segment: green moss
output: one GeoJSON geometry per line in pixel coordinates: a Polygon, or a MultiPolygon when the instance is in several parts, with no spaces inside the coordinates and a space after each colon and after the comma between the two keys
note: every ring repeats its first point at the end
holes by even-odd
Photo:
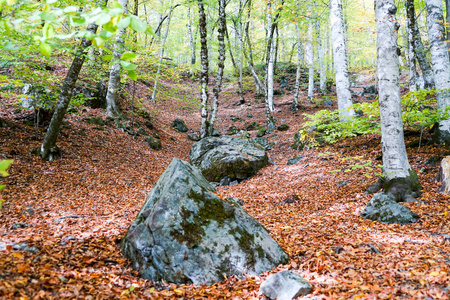
{"type": "Polygon", "coordinates": [[[390,180],[383,179],[383,192],[392,194],[395,198],[397,202],[405,202],[403,201],[409,202],[414,201],[420,194],[421,187],[416,173],[413,169],[411,169],[408,177],[395,178],[390,180]]]}
{"type": "Polygon", "coordinates": [[[225,221],[234,218],[234,211],[233,207],[219,198],[212,194],[208,193],[199,194],[191,191],[188,197],[195,201],[199,207],[198,216],[195,217],[200,225],[208,225],[212,221],[216,221],[220,227],[223,226],[225,221]]]}
{"type": "Polygon", "coordinates": [[[181,208],[181,216],[182,220],[181,225],[183,233],[174,229],[170,233],[178,242],[182,243],[184,242],[190,248],[194,248],[198,246],[202,240],[202,239],[205,234],[203,227],[198,224],[198,217],[194,215],[194,217],[192,221],[189,220],[194,213],[186,209],[183,205],[181,208]]]}
{"type": "MultiPolygon", "coordinates": [[[[246,230],[239,227],[235,227],[235,228],[230,230],[229,233],[233,235],[237,240],[240,247],[247,255],[246,260],[247,258],[246,264],[249,266],[254,267],[255,263],[256,263],[255,256],[255,251],[253,247],[255,238],[253,234],[251,234],[247,231],[246,230]]],[[[259,257],[261,258],[264,256],[264,252],[261,247],[261,246],[258,247],[261,249],[256,249],[259,257]]]]}

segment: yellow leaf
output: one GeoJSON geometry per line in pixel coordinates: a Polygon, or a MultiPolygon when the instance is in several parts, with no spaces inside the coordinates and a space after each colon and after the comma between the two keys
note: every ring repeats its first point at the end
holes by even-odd
{"type": "Polygon", "coordinates": [[[428,275],[433,276],[435,277],[440,275],[440,272],[436,271],[435,271],[433,272],[432,272],[428,275]]]}

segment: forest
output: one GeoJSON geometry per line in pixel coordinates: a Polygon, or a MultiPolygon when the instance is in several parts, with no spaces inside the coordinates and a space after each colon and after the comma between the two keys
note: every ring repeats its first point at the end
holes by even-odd
{"type": "Polygon", "coordinates": [[[216,0],[0,0],[0,243],[0,299],[450,299],[450,21],[450,1],[435,0],[216,0]]]}

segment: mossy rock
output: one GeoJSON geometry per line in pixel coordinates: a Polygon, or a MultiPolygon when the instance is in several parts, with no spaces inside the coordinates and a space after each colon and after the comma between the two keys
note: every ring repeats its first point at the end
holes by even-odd
{"type": "Polygon", "coordinates": [[[174,130],[185,133],[186,132],[188,131],[188,127],[186,125],[184,121],[178,118],[177,118],[172,122],[171,126],[174,130]]]}
{"type": "Polygon", "coordinates": [[[101,117],[87,117],[89,118],[85,118],[84,120],[86,123],[95,125],[100,126],[104,126],[105,124],[105,123],[101,117]]]}
{"type": "Polygon", "coordinates": [[[149,145],[152,149],[156,150],[160,150],[162,148],[162,144],[160,140],[158,139],[153,138],[152,136],[148,136],[145,140],[149,145]]]}
{"type": "Polygon", "coordinates": [[[202,175],[198,169],[178,159],[174,159],[152,189],[138,215],[131,225],[122,241],[121,247],[124,256],[130,260],[132,267],[138,271],[143,278],[150,280],[172,282],[178,284],[213,284],[231,276],[242,278],[249,275],[256,275],[288,262],[288,257],[262,226],[245,212],[240,205],[235,205],[216,196],[216,190],[202,175]]]}
{"type": "Polygon", "coordinates": [[[287,131],[289,129],[289,125],[287,124],[282,124],[278,126],[277,129],[279,131],[287,131]]]}
{"type": "Polygon", "coordinates": [[[251,121],[253,122],[248,123],[245,125],[245,129],[248,131],[252,131],[255,130],[260,127],[259,123],[255,121],[251,121]]]}
{"type": "Polygon", "coordinates": [[[266,134],[266,130],[268,130],[264,127],[263,127],[259,128],[259,129],[256,135],[258,137],[262,137],[266,134]]]}

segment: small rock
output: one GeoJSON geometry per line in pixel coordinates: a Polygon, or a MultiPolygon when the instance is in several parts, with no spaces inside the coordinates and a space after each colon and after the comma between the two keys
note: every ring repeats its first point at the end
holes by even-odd
{"type": "Polygon", "coordinates": [[[246,130],[249,131],[255,130],[259,127],[259,123],[255,121],[253,121],[251,122],[246,124],[245,127],[246,125],[246,130]]]}
{"type": "Polygon", "coordinates": [[[333,106],[333,102],[330,100],[326,100],[322,103],[326,106],[331,106],[329,107],[333,106]]]}
{"type": "Polygon", "coordinates": [[[219,186],[225,186],[230,185],[231,180],[230,179],[228,176],[225,176],[225,177],[221,179],[218,185],[219,186]]]}
{"type": "Polygon", "coordinates": [[[347,181],[343,180],[344,181],[340,181],[337,183],[337,187],[341,187],[346,185],[349,183],[347,181]]]}
{"type": "Polygon", "coordinates": [[[407,224],[415,222],[419,219],[418,215],[412,212],[406,207],[396,202],[395,198],[392,194],[376,193],[367,205],[364,211],[361,215],[363,218],[390,224],[395,223],[403,224],[407,224]]]}
{"type": "Polygon", "coordinates": [[[311,285],[307,281],[297,274],[290,271],[284,271],[274,274],[270,275],[261,285],[259,291],[264,295],[270,299],[285,300],[290,300],[297,297],[311,293],[312,289],[311,285]]]}
{"type": "Polygon", "coordinates": [[[300,155],[298,156],[297,156],[288,160],[287,165],[292,165],[296,164],[304,158],[306,156],[300,155]]]}
{"type": "Polygon", "coordinates": [[[220,131],[217,129],[215,128],[214,127],[211,135],[214,137],[220,137],[222,135],[220,131]]]}
{"type": "Polygon", "coordinates": [[[261,137],[265,135],[266,133],[266,128],[262,127],[264,128],[260,128],[258,131],[256,136],[259,137],[261,137]]]}
{"type": "Polygon", "coordinates": [[[200,141],[200,139],[201,139],[199,134],[193,133],[195,134],[190,135],[192,134],[189,134],[185,137],[188,137],[186,138],[192,141],[200,141]]]}
{"type": "Polygon", "coordinates": [[[239,131],[239,130],[236,126],[233,126],[229,127],[229,128],[227,132],[228,135],[234,135],[238,133],[239,131]]]}
{"type": "Polygon", "coordinates": [[[24,214],[33,215],[34,214],[34,210],[32,208],[28,208],[24,210],[23,213],[24,214]]]}
{"type": "Polygon", "coordinates": [[[14,230],[21,228],[31,227],[31,225],[21,222],[17,223],[12,226],[13,231],[14,230]]]}
{"type": "Polygon", "coordinates": [[[279,131],[287,131],[289,129],[289,125],[287,124],[282,124],[278,126],[277,129],[279,131]]]}
{"type": "Polygon", "coordinates": [[[144,139],[149,145],[152,149],[156,150],[160,150],[162,146],[161,141],[158,139],[156,139],[151,136],[148,137],[144,139]]]}
{"type": "Polygon", "coordinates": [[[15,250],[19,250],[34,253],[38,253],[40,250],[37,248],[33,246],[31,247],[29,247],[27,243],[23,242],[25,243],[20,244],[16,243],[13,244],[13,249],[15,250]]]}
{"type": "Polygon", "coordinates": [[[340,246],[336,246],[338,247],[335,247],[334,252],[337,254],[339,254],[345,251],[346,250],[342,247],[340,246]]]}
{"type": "Polygon", "coordinates": [[[172,122],[171,126],[174,130],[185,133],[186,132],[188,131],[188,127],[186,125],[184,121],[178,118],[177,118],[172,122]]]}

